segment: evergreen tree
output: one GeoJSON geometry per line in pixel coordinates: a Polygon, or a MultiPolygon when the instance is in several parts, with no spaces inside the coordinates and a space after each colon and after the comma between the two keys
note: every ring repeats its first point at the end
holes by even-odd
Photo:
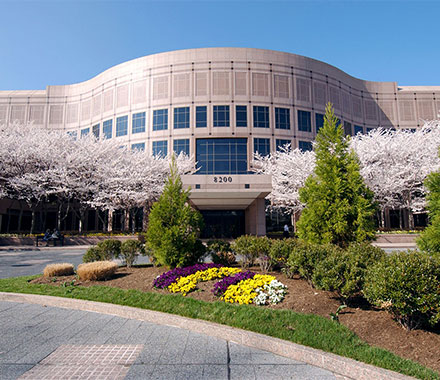
{"type": "Polygon", "coordinates": [[[440,172],[437,171],[430,174],[425,181],[425,185],[429,192],[427,199],[427,206],[429,213],[430,224],[428,226],[421,234],[420,238],[417,240],[417,244],[420,249],[433,255],[440,257],[440,172]]]}
{"type": "Polygon", "coordinates": [[[204,246],[198,238],[203,224],[202,216],[197,210],[193,209],[189,203],[190,190],[183,190],[182,184],[174,157],[173,158],[170,167],[171,171],[163,192],[158,201],[152,207],[149,217],[149,223],[147,231],[147,244],[153,256],[159,264],[168,266],[172,268],[185,266],[194,264],[204,253],[204,246]]]}
{"type": "Polygon", "coordinates": [[[359,165],[356,155],[349,148],[349,139],[344,137],[344,132],[341,124],[337,125],[338,121],[334,114],[331,104],[329,103],[326,108],[324,123],[317,136],[314,148],[316,156],[316,166],[314,172],[306,181],[305,185],[300,191],[300,200],[306,205],[298,223],[298,236],[304,240],[315,243],[331,243],[344,246],[353,241],[359,242],[373,238],[375,234],[373,218],[375,211],[375,206],[373,202],[373,194],[364,183],[359,171],[359,165]]]}

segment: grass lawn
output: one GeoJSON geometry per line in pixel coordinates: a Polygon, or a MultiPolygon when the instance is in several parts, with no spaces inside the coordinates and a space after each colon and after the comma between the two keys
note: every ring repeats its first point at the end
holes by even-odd
{"type": "Polygon", "coordinates": [[[184,297],[180,295],[168,295],[102,286],[83,287],[66,284],[66,286],[55,286],[44,284],[31,284],[27,281],[38,276],[0,279],[0,291],[7,292],[38,294],[81,299],[129,306],[159,311],[218,323],[256,332],[311,347],[315,348],[422,379],[440,379],[439,374],[415,362],[401,358],[383,349],[370,346],[359,338],[346,327],[321,316],[301,314],[289,310],[273,309],[243,305],[227,304],[223,302],[206,302],[184,297]]]}

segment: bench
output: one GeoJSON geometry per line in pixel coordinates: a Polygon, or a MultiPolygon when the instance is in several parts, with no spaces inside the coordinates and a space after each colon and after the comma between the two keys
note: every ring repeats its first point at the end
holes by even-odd
{"type": "Polygon", "coordinates": [[[43,240],[44,236],[43,234],[36,236],[35,245],[37,247],[39,246],[39,242],[42,243],[46,242],[48,247],[50,242],[53,242],[53,246],[55,247],[57,242],[61,243],[60,244],[60,246],[64,246],[64,236],[60,234],[60,237],[56,239],[51,237],[46,241],[43,240]]]}

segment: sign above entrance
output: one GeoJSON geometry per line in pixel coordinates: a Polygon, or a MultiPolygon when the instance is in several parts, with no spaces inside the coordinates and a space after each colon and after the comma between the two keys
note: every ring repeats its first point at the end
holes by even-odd
{"type": "Polygon", "coordinates": [[[231,183],[233,182],[233,178],[230,176],[214,176],[213,179],[213,183],[231,183]]]}

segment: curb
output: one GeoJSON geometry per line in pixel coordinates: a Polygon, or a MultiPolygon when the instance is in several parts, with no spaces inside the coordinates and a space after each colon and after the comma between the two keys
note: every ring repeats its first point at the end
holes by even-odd
{"type": "Polygon", "coordinates": [[[271,352],[275,354],[325,369],[345,378],[349,379],[372,380],[370,379],[393,380],[414,379],[408,376],[326,352],[279,339],[248,331],[215,323],[144,309],[98,302],[40,295],[0,292],[0,301],[21,302],[107,314],[130,319],[134,319],[188,330],[251,347],[271,352]]]}
{"type": "Polygon", "coordinates": [[[0,252],[6,252],[27,251],[43,251],[41,250],[48,251],[55,250],[59,251],[60,250],[64,251],[65,250],[86,249],[90,248],[93,245],[70,245],[68,246],[58,246],[52,247],[38,246],[40,247],[32,246],[0,246],[0,252]]]}

